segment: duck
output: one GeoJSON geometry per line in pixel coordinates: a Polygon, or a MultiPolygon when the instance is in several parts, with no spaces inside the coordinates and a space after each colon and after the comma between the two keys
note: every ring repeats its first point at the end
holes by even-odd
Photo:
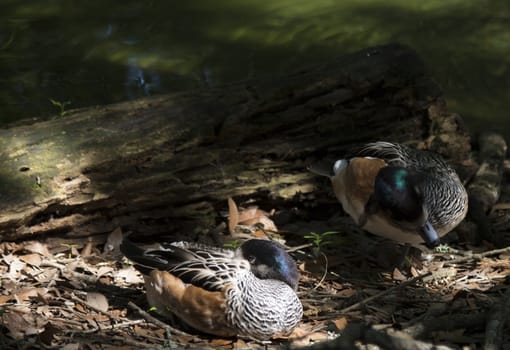
{"type": "Polygon", "coordinates": [[[134,263],[134,267],[144,276],[147,301],[160,315],[172,319],[176,317],[192,328],[211,335],[223,337],[236,337],[265,341],[271,338],[289,335],[299,323],[303,314],[302,305],[296,293],[300,276],[296,263],[280,244],[274,241],[261,239],[249,239],[235,249],[220,248],[189,242],[160,243],[155,247],[142,247],[125,238],[119,247],[124,255],[134,263]]]}
{"type": "Polygon", "coordinates": [[[468,207],[468,195],[457,173],[439,154],[429,151],[419,150],[403,144],[380,141],[365,144],[356,150],[347,158],[334,161],[333,171],[330,177],[334,193],[345,211],[359,226],[370,233],[391,239],[397,242],[421,248],[425,246],[431,249],[440,245],[440,238],[455,228],[465,218],[468,207]]]}

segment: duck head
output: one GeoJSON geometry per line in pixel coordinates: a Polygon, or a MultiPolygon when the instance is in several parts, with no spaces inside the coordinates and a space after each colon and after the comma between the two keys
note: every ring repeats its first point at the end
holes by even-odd
{"type": "Polygon", "coordinates": [[[387,166],[380,169],[375,179],[374,187],[374,191],[365,208],[367,215],[374,213],[378,210],[382,211],[397,225],[405,229],[417,231],[424,241],[426,246],[430,248],[436,247],[440,242],[438,234],[431,224],[428,219],[428,212],[424,204],[424,198],[419,186],[423,175],[406,168],[394,166],[387,166]]]}
{"type": "Polygon", "coordinates": [[[284,282],[296,291],[300,275],[298,269],[294,260],[285,250],[283,246],[274,241],[257,239],[252,239],[245,242],[238,248],[238,252],[242,257],[250,262],[252,273],[259,278],[264,279],[276,279],[284,282]]]}

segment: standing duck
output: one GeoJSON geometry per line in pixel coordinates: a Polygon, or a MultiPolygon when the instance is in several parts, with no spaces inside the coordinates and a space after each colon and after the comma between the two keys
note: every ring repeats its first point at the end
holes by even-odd
{"type": "Polygon", "coordinates": [[[468,204],[467,192],[456,172],[436,153],[418,150],[401,144],[380,141],[366,144],[356,152],[352,158],[339,160],[334,163],[331,179],[335,194],[345,210],[356,222],[361,227],[369,232],[400,242],[418,246],[421,242],[431,249],[440,244],[440,238],[458,225],[466,215],[468,204]]]}
{"type": "Polygon", "coordinates": [[[267,240],[252,239],[245,242],[235,250],[215,248],[203,245],[186,242],[176,242],[168,244],[161,244],[158,248],[144,249],[125,239],[120,247],[125,256],[135,263],[135,267],[144,275],[147,298],[150,305],[156,307],[157,312],[168,317],[175,316],[199,331],[223,337],[238,336],[251,339],[266,340],[274,336],[287,335],[297,326],[302,316],[302,304],[295,293],[300,275],[295,262],[279,243],[267,240]]]}

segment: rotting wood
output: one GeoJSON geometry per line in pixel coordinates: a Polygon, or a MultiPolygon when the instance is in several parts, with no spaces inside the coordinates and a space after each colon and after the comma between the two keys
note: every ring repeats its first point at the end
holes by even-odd
{"type": "Polygon", "coordinates": [[[499,198],[500,195],[504,161],[506,156],[507,149],[507,145],[503,137],[499,134],[486,132],[481,134],[478,140],[480,150],[479,155],[480,161],[480,165],[474,177],[467,188],[469,195],[469,213],[473,220],[477,225],[478,241],[483,239],[496,245],[502,247],[508,244],[502,234],[492,230],[489,219],[487,215],[499,198]]]}
{"type": "Polygon", "coordinates": [[[469,148],[469,138],[458,116],[448,112],[440,93],[414,51],[401,46],[388,45],[347,55],[333,63],[298,73],[288,77],[259,82],[247,82],[214,89],[164,95],[113,105],[79,110],[63,118],[0,130],[0,230],[3,240],[23,239],[40,235],[72,238],[106,234],[117,227],[145,236],[166,234],[187,236],[191,240],[217,224],[220,210],[225,209],[227,196],[246,196],[271,199],[292,206],[299,205],[299,194],[315,191],[320,180],[306,171],[306,165],[322,158],[333,158],[354,144],[379,139],[422,142],[456,161],[466,159],[469,148]]]}

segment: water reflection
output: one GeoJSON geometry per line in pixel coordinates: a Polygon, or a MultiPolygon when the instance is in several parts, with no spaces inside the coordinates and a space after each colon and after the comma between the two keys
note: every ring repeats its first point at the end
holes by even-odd
{"type": "Polygon", "coordinates": [[[127,70],[125,88],[126,86],[126,95],[128,99],[134,99],[143,96],[148,96],[157,93],[158,89],[160,86],[160,76],[157,71],[145,70],[139,65],[136,58],[130,57],[127,64],[127,70]]]}
{"type": "Polygon", "coordinates": [[[510,134],[506,113],[510,106],[508,82],[510,78],[510,2],[491,0],[478,0],[467,2],[456,0],[403,1],[359,0],[333,1],[276,0],[272,2],[219,0],[171,1],[164,2],[114,1],[110,0],[85,2],[67,1],[19,1],[7,0],[3,2],[0,31],[0,123],[33,116],[49,117],[57,112],[49,101],[72,101],[72,108],[115,102],[158,93],[215,86],[232,81],[282,75],[306,66],[332,60],[346,52],[394,41],[410,45],[422,55],[435,78],[445,91],[451,109],[459,112],[473,126],[491,126],[510,134]]]}

